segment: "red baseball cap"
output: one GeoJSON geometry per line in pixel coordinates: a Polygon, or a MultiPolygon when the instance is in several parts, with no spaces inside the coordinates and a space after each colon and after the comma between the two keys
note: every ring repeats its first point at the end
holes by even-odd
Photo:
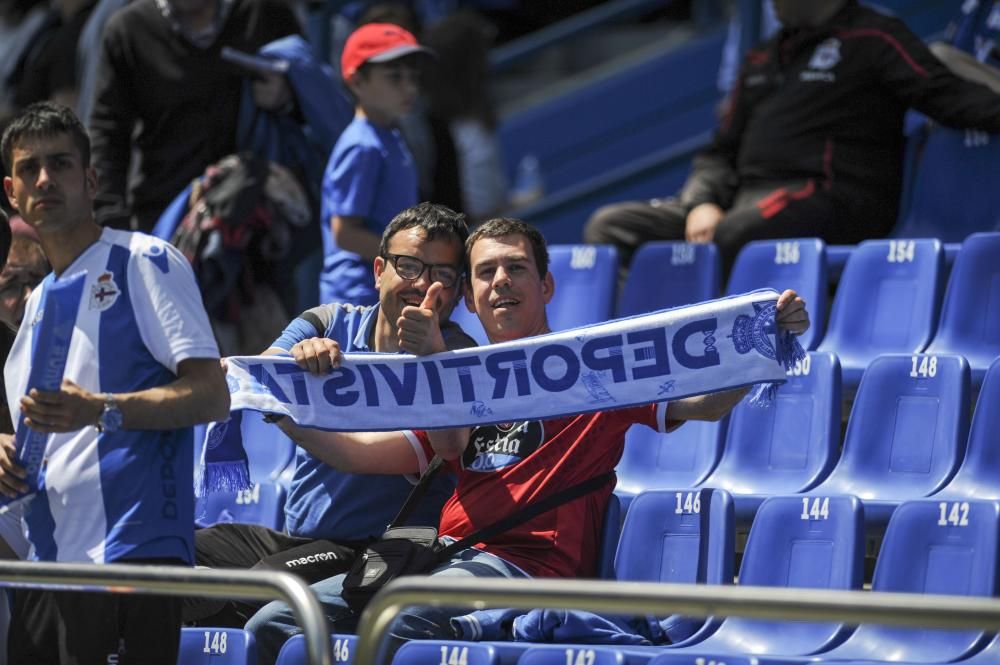
{"type": "Polygon", "coordinates": [[[397,25],[384,23],[372,23],[361,26],[350,35],[345,44],[341,58],[342,76],[347,81],[365,62],[382,63],[415,53],[433,54],[431,50],[419,44],[413,34],[397,25]]]}

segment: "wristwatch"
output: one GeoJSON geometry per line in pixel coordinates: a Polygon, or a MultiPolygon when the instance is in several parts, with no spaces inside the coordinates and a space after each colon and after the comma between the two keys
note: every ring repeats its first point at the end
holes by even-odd
{"type": "Polygon", "coordinates": [[[112,393],[104,393],[104,406],[96,424],[97,432],[106,433],[115,432],[120,429],[123,419],[122,413],[112,393]]]}

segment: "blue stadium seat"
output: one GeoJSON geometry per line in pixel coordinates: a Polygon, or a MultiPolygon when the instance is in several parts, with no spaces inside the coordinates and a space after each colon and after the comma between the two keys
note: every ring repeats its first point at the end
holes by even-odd
{"type": "Polygon", "coordinates": [[[614,579],[614,559],[620,536],[623,520],[623,514],[621,501],[618,495],[612,493],[609,497],[608,504],[606,508],[602,528],[598,568],[598,578],[603,579],[614,579]]]}
{"type": "Polygon", "coordinates": [[[744,293],[760,288],[773,288],[780,292],[786,289],[794,289],[807,302],[810,315],[810,329],[798,339],[805,349],[815,349],[822,338],[826,322],[828,283],[825,243],[820,238],[756,241],[748,243],[739,252],[730,275],[727,291],[729,295],[744,293]]]}
{"type": "Polygon", "coordinates": [[[618,483],[616,490],[626,507],[633,496],[646,489],[696,486],[714,469],[721,455],[727,423],[726,419],[719,422],[691,421],[669,433],[660,433],[643,425],[633,425],[626,434],[624,453],[617,467],[618,483]]]}
{"type": "Polygon", "coordinates": [[[713,244],[694,244],[666,241],[644,243],[635,253],[618,302],[618,315],[623,317],[701,302],[719,297],[720,270],[717,247],[713,244]]]}
{"type": "Polygon", "coordinates": [[[937,498],[946,498],[961,497],[981,499],[1000,499],[1000,411],[997,407],[1000,403],[1000,358],[997,358],[987,370],[972,421],[966,453],[962,465],[955,476],[942,491],[933,497],[937,498]]]}
{"type": "Polygon", "coordinates": [[[909,194],[907,210],[893,232],[895,237],[933,237],[945,242],[960,242],[973,232],[1000,230],[1000,188],[995,187],[993,181],[1000,168],[1000,141],[997,137],[978,132],[935,126],[929,130],[921,149],[921,153],[907,190],[909,194]]]}
{"type": "Polygon", "coordinates": [[[254,484],[251,489],[239,492],[214,492],[196,500],[195,511],[196,524],[203,527],[215,524],[232,522],[258,524],[280,531],[284,525],[284,506],[286,494],[285,489],[278,484],[265,482],[254,484]]]}
{"type": "MultiPolygon", "coordinates": [[[[275,665],[308,665],[305,638],[300,634],[292,637],[283,645],[275,661],[275,665]]],[[[333,658],[333,662],[347,664],[352,663],[358,637],[352,634],[333,634],[330,636],[333,658]]]]}
{"type": "Polygon", "coordinates": [[[296,448],[294,442],[283,433],[277,426],[264,422],[260,414],[253,412],[244,412],[242,420],[242,429],[244,446],[249,460],[251,482],[277,482],[285,470],[294,463],[296,448]]]}
{"type": "MultiPolygon", "coordinates": [[[[994,596],[997,590],[998,535],[1000,531],[1000,503],[989,501],[948,502],[932,500],[904,502],[891,517],[878,557],[872,583],[872,592],[894,592],[972,596],[994,596]]],[[[823,660],[872,660],[917,663],[947,663],[970,655],[985,644],[987,633],[975,630],[933,630],[861,624],[844,643],[822,655],[823,660]]]]}
{"type": "Polygon", "coordinates": [[[553,644],[549,645],[534,645],[523,652],[516,665],[645,665],[661,651],[647,647],[636,647],[601,645],[590,645],[553,644]]]}
{"type": "Polygon", "coordinates": [[[721,584],[732,583],[734,568],[734,535],[735,529],[732,496],[724,490],[702,489],[661,489],[644,491],[633,500],[626,515],[615,558],[615,578],[621,581],[640,581],[721,584]]]}
{"type": "Polygon", "coordinates": [[[775,399],[769,406],[752,406],[743,401],[731,412],[725,449],[717,468],[701,483],[707,487],[723,488],[733,493],[738,522],[749,523],[759,505],[767,496],[805,492],[820,483],[834,467],[838,455],[841,420],[840,365],[835,355],[810,351],[806,358],[788,372],[788,380],[778,391],[775,399]]]}
{"type": "Polygon", "coordinates": [[[257,665],[256,643],[253,635],[241,629],[208,627],[208,628],[182,628],[177,665],[257,665]]]}
{"type": "Polygon", "coordinates": [[[936,336],[926,352],[959,354],[964,356],[970,364],[973,386],[981,385],[986,369],[1000,354],[1000,233],[975,233],[966,239],[956,260],[949,279],[936,336]]]}
{"type": "Polygon", "coordinates": [[[828,279],[832,282],[838,282],[842,274],[848,260],[856,245],[828,245],[826,248],[828,279]]]}
{"type": "Polygon", "coordinates": [[[841,459],[828,478],[811,492],[819,494],[855,494],[864,501],[866,519],[875,524],[884,524],[895,507],[902,501],[927,497],[943,488],[958,468],[966,447],[969,423],[969,372],[967,362],[959,356],[935,355],[881,355],[870,365],[863,378],[849,420],[841,459]]]}
{"type": "MultiPolygon", "coordinates": [[[[863,581],[864,535],[863,509],[859,500],[851,496],[786,496],[768,498],[760,507],[749,534],[739,576],[740,585],[845,590],[860,589],[863,581]]],[[[705,663],[712,660],[729,662],[731,654],[752,654],[756,656],[803,656],[822,652],[840,643],[851,629],[842,623],[783,622],[730,616],[724,619],[715,633],[697,644],[671,649],[652,661],[651,665],[691,665],[693,655],[705,656],[705,663]]]]}
{"type": "Polygon", "coordinates": [[[1000,635],[997,635],[980,651],[973,655],[958,662],[962,665],[996,665],[1000,660],[1000,635]]]}
{"type": "MultiPolygon", "coordinates": [[[[732,584],[734,571],[735,528],[732,496],[724,490],[702,489],[646,490],[633,500],[626,515],[615,559],[615,580],[630,581],[717,584],[732,584]]],[[[679,619],[671,636],[681,645],[699,641],[714,631],[719,625],[719,619],[679,619]]]]}
{"type": "Polygon", "coordinates": [[[859,244],[848,260],[835,297],[826,335],[817,349],[836,353],[841,363],[844,390],[851,394],[857,386],[864,370],[876,356],[886,353],[916,353],[925,349],[933,336],[939,312],[943,265],[942,249],[940,241],[923,239],[919,240],[870,240],[859,244]]]}
{"type": "Polygon", "coordinates": [[[555,292],[547,308],[547,315],[550,328],[555,331],[607,321],[612,317],[618,276],[618,258],[616,249],[609,245],[550,245],[549,250],[551,272],[555,281],[555,292]]]}
{"type": "Polygon", "coordinates": [[[515,665],[522,654],[533,645],[529,643],[477,642],[438,640],[413,640],[402,645],[396,653],[392,661],[392,665],[425,665],[429,663],[451,665],[515,665]]]}

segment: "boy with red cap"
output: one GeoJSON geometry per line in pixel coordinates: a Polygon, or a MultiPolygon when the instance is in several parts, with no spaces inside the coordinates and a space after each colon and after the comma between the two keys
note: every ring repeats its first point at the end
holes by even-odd
{"type": "Polygon", "coordinates": [[[320,279],[320,301],[372,305],[378,301],[371,268],[378,251],[381,235],[394,215],[418,202],[417,175],[413,160],[395,124],[414,107],[418,93],[418,60],[431,53],[407,30],[393,24],[373,23],[358,28],[347,40],[341,60],[343,80],[355,99],[356,117],[340,136],[331,155],[324,175],[321,210],[321,223],[324,247],[324,264],[320,279]]]}

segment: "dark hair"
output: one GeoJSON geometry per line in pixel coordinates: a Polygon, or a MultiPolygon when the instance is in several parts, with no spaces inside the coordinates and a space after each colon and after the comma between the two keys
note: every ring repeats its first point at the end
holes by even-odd
{"type": "MultiPolygon", "coordinates": [[[[528,239],[531,245],[534,259],[539,276],[544,278],[548,272],[549,262],[549,256],[545,240],[541,233],[534,227],[519,219],[504,217],[488,220],[471,233],[465,243],[467,257],[471,256],[471,252],[475,243],[481,239],[488,238],[496,238],[511,235],[521,235],[528,239]]],[[[469,278],[471,282],[471,274],[469,278]]]]}
{"type": "MultiPolygon", "coordinates": [[[[454,238],[459,241],[460,248],[464,246],[469,236],[466,216],[440,204],[423,202],[403,210],[394,217],[382,235],[378,254],[384,257],[388,254],[388,246],[391,239],[398,232],[412,228],[421,228],[426,232],[426,241],[442,238],[454,238]]],[[[461,251],[461,267],[463,272],[467,272],[467,264],[466,253],[461,251]]]]}
{"type": "Polygon", "coordinates": [[[62,134],[69,134],[75,142],[80,154],[82,164],[85,169],[90,166],[90,138],[82,125],[70,108],[48,101],[31,104],[12,120],[5,130],[0,145],[0,153],[3,159],[6,174],[11,176],[14,147],[24,138],[47,138],[62,134]]]}

